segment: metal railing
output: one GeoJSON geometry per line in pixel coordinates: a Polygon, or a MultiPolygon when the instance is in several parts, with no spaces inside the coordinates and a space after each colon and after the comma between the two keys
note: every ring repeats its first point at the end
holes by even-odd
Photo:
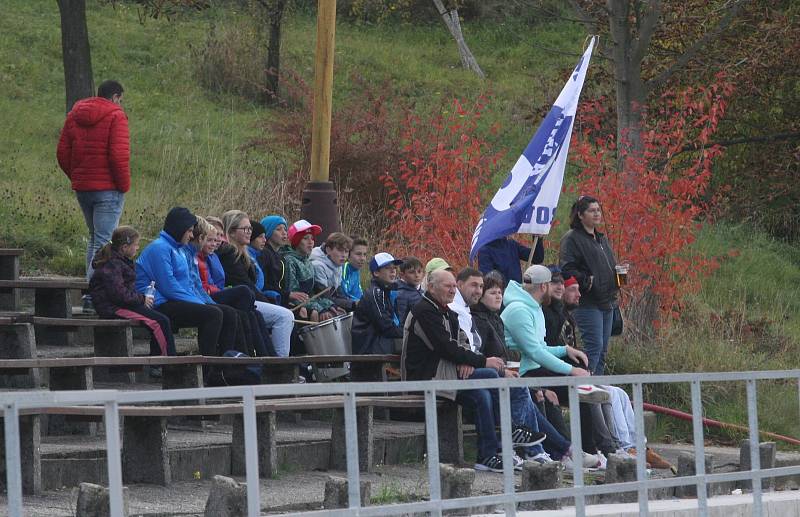
{"type": "MultiPolygon", "coordinates": [[[[576,385],[587,383],[587,378],[564,377],[471,380],[467,381],[430,381],[270,385],[154,391],[119,391],[111,390],[44,392],[20,392],[0,394],[4,417],[7,477],[8,511],[12,517],[23,516],[19,424],[20,410],[70,405],[104,405],[110,504],[112,517],[123,516],[119,405],[143,403],[220,398],[242,399],[243,413],[248,516],[259,516],[261,508],[257,446],[256,397],[343,394],[346,442],[349,509],[306,512],[301,515],[390,515],[415,512],[429,512],[439,516],[443,510],[502,504],[507,515],[515,515],[517,503],[558,498],[574,498],[576,515],[584,517],[586,509],[586,496],[637,490],[640,515],[648,516],[648,489],[696,485],[699,515],[708,516],[707,484],[752,479],[753,516],[762,517],[762,478],[800,474],[800,465],[761,470],[758,437],[757,380],[795,380],[798,384],[798,400],[800,404],[800,370],[605,376],[591,377],[591,383],[605,385],[632,385],[637,451],[645,451],[643,396],[643,384],[690,383],[696,475],[661,479],[647,479],[645,454],[636,454],[636,481],[601,485],[584,486],[581,460],[573,462],[574,487],[534,491],[515,492],[511,431],[512,427],[509,388],[519,387],[569,386],[569,409],[577,408],[579,401],[576,385]],[[364,394],[424,392],[429,501],[366,507],[360,507],[360,479],[356,419],[356,396],[364,394]],[[499,390],[503,476],[503,493],[456,499],[441,499],[436,400],[437,391],[489,388],[499,390]],[[703,429],[702,382],[745,381],[746,389],[752,471],[706,473],[703,429]]],[[[580,411],[571,411],[570,425],[571,442],[581,444],[580,411]]]]}

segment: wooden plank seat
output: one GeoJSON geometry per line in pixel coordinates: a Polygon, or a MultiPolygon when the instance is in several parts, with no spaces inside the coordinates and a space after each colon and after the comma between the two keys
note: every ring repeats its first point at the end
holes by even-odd
{"type": "MultiPolygon", "coordinates": [[[[73,318],[71,292],[77,290],[84,291],[88,290],[88,283],[84,278],[62,277],[22,277],[14,280],[0,280],[0,293],[18,293],[20,289],[32,289],[34,293],[34,316],[53,318],[73,318]]],[[[62,327],[56,327],[44,325],[36,325],[36,337],[38,346],[70,346],[74,344],[75,340],[74,332],[69,332],[62,327]]],[[[18,307],[14,307],[9,309],[17,311],[18,307]]]]}
{"type": "MultiPolygon", "coordinates": [[[[123,480],[128,483],[152,483],[166,485],[172,481],[167,444],[167,419],[174,416],[197,417],[212,415],[235,415],[231,446],[231,473],[243,476],[245,467],[243,405],[239,402],[223,401],[211,404],[207,398],[205,403],[192,405],[128,405],[118,407],[123,421],[123,480]]],[[[346,469],[346,450],[343,411],[344,396],[340,395],[323,395],[258,399],[255,404],[260,477],[276,477],[278,468],[277,413],[281,411],[297,411],[331,409],[336,410],[332,425],[329,459],[329,467],[335,469],[346,469]]],[[[373,408],[424,408],[424,398],[419,395],[360,395],[356,397],[359,459],[360,470],[368,471],[375,467],[374,449],[373,408]]],[[[448,401],[440,401],[437,405],[440,457],[443,462],[463,462],[463,434],[460,407],[448,401]]],[[[21,417],[33,417],[40,414],[57,415],[83,420],[101,421],[104,415],[104,406],[64,406],[20,410],[21,417]]]]}

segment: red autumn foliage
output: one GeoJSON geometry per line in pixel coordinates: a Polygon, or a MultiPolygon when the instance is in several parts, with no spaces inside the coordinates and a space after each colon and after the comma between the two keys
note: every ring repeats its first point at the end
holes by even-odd
{"type": "Polygon", "coordinates": [[[406,118],[403,131],[403,145],[398,167],[381,176],[388,195],[387,221],[383,244],[395,254],[401,256],[414,255],[424,262],[435,256],[446,257],[452,266],[458,268],[465,265],[475,224],[485,208],[481,192],[491,180],[502,153],[493,152],[477,126],[488,99],[481,95],[476,101],[454,100],[451,108],[424,119],[414,115],[406,118]]]}
{"type": "Polygon", "coordinates": [[[616,137],[608,131],[606,99],[584,101],[581,106],[571,158],[580,170],[576,187],[578,193],[596,196],[603,205],[605,228],[620,262],[630,262],[629,283],[623,294],[623,302],[633,308],[655,302],[659,310],[651,324],[657,328],[678,315],[684,295],[700,288],[700,280],[719,266],[715,257],[706,257],[691,249],[703,217],[709,214],[710,201],[708,197],[714,160],[722,155],[722,147],[710,143],[726,110],[734,86],[720,73],[713,85],[663,93],[646,113],[643,156],[624,156],[623,173],[616,173],[616,137]]]}

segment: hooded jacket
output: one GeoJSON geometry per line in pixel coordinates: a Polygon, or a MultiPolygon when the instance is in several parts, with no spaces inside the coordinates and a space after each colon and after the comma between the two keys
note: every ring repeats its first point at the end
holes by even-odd
{"type": "Polygon", "coordinates": [[[282,255],[277,251],[268,243],[256,259],[264,274],[264,291],[274,291],[280,295],[280,300],[272,299],[273,302],[278,302],[284,306],[288,306],[290,292],[285,281],[285,275],[286,267],[282,255]]]}
{"type": "Polygon", "coordinates": [[[618,289],[615,280],[615,273],[616,259],[605,235],[595,229],[594,237],[582,227],[569,230],[560,240],[559,257],[560,266],[563,271],[574,275],[579,283],[581,294],[579,307],[594,307],[604,310],[610,310],[616,301],[618,289]]]}
{"type": "Polygon", "coordinates": [[[92,97],[77,102],[69,113],[62,129],[57,149],[57,157],[59,165],[71,181],[72,189],[76,191],[99,191],[114,190],[125,193],[130,189],[130,148],[128,119],[121,107],[109,100],[101,97],[92,97]]]}
{"type": "Polygon", "coordinates": [[[397,295],[395,301],[395,310],[402,327],[412,307],[422,299],[422,291],[418,288],[413,286],[402,280],[399,280],[397,286],[397,295]]]}
{"type": "Polygon", "coordinates": [[[513,350],[518,350],[522,353],[520,368],[520,375],[541,367],[558,374],[568,375],[573,367],[560,359],[567,355],[565,346],[548,347],[545,342],[545,321],[540,304],[529,295],[518,282],[510,281],[506,289],[503,298],[505,308],[501,314],[501,318],[504,324],[506,345],[513,350]]]}
{"type": "Polygon", "coordinates": [[[168,301],[182,301],[192,303],[202,304],[206,302],[194,293],[193,282],[186,257],[180,249],[181,245],[168,233],[162,230],[158,238],[151,242],[142,252],[136,262],[136,290],[143,294],[151,282],[155,281],[156,293],[154,305],[158,306],[168,301]]]}
{"type": "Polygon", "coordinates": [[[351,332],[352,336],[352,348],[354,354],[391,354],[395,352],[395,340],[403,337],[403,330],[395,313],[390,293],[397,288],[395,284],[386,284],[374,278],[370,287],[355,307],[351,332]]]}
{"type": "Polygon", "coordinates": [[[136,274],[134,262],[119,252],[112,250],[110,259],[100,264],[93,260],[94,273],[89,283],[89,293],[92,298],[92,302],[99,316],[103,318],[113,318],[117,309],[140,305],[144,304],[144,295],[136,291],[135,285],[136,279],[136,274]]]}
{"type": "Polygon", "coordinates": [[[505,360],[518,361],[520,356],[518,352],[508,350],[505,343],[505,335],[503,323],[499,313],[491,310],[481,302],[470,307],[473,322],[476,331],[481,339],[481,353],[487,357],[499,357],[505,360]]]}
{"type": "Polygon", "coordinates": [[[312,249],[309,258],[314,269],[314,276],[316,285],[323,288],[330,287],[332,291],[338,289],[341,284],[342,278],[342,267],[335,265],[320,246],[312,249]]]}
{"type": "MultiPolygon", "coordinates": [[[[314,277],[314,269],[309,259],[292,248],[287,246],[280,249],[285,266],[285,281],[286,289],[290,292],[298,291],[307,293],[311,297],[314,293],[315,280],[314,277]]],[[[325,296],[321,296],[303,306],[309,311],[323,312],[331,308],[334,304],[332,300],[325,296]]]]}
{"type": "MultiPolygon", "coordinates": [[[[520,261],[527,261],[531,250],[527,247],[510,238],[503,237],[490,242],[483,246],[478,253],[479,270],[485,274],[493,270],[497,270],[502,273],[507,282],[511,280],[522,283],[522,272],[520,261]]],[[[544,247],[541,237],[537,242],[533,258],[533,264],[541,264],[544,259],[544,247]]]]}

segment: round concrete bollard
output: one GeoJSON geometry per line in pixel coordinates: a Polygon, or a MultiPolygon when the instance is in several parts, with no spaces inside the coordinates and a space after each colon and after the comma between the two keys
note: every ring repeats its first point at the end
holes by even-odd
{"type": "MultiPolygon", "coordinates": [[[[535,462],[525,461],[522,468],[521,485],[521,491],[536,491],[561,488],[562,484],[561,469],[559,463],[540,464],[535,462]]],[[[518,507],[522,510],[560,510],[562,506],[560,498],[543,500],[522,502],[518,507]]]]}
{"type": "MultiPolygon", "coordinates": [[[[619,483],[632,481],[636,481],[636,459],[631,457],[615,454],[609,454],[608,459],[607,468],[605,474],[605,484],[619,483]]],[[[622,503],[633,502],[637,500],[638,496],[636,491],[603,494],[602,501],[606,503],[622,503]]]]}
{"type": "MultiPolygon", "coordinates": [[[[695,476],[696,473],[695,462],[695,455],[690,452],[681,452],[678,457],[677,470],[677,477],[695,476]]],[[[675,495],[679,498],[697,498],[696,484],[688,485],[675,487],[675,495]]],[[[710,454],[705,454],[705,473],[712,473],[714,469],[714,457],[710,454]]],[[[717,495],[712,493],[712,485],[707,485],[707,495],[717,495]]]]}
{"type": "MultiPolygon", "coordinates": [[[[110,517],[109,488],[91,483],[81,483],[78,490],[78,496],[75,513],[75,517],[110,517]]],[[[123,488],[123,515],[128,515],[128,495],[127,488],[123,488]]]]}
{"type": "Polygon", "coordinates": [[[247,489],[245,483],[239,483],[228,477],[216,475],[213,479],[211,488],[206,505],[204,515],[206,517],[247,517],[247,489]]]}
{"type": "MultiPolygon", "coordinates": [[[[325,485],[323,508],[328,509],[349,508],[348,479],[334,476],[328,476],[325,485]]],[[[371,482],[363,480],[360,483],[360,505],[363,507],[369,506],[371,495],[371,482]]]]}
{"type": "MultiPolygon", "coordinates": [[[[760,466],[761,470],[769,469],[775,467],[776,459],[776,442],[761,442],[759,446],[760,466]]],[[[739,471],[747,471],[752,469],[750,455],[750,441],[746,439],[740,442],[740,462],[739,471]]],[[[762,490],[769,490],[773,488],[775,483],[775,477],[762,479],[762,490]]],[[[752,484],[750,480],[744,480],[739,482],[742,489],[752,489],[752,484]]]]}

